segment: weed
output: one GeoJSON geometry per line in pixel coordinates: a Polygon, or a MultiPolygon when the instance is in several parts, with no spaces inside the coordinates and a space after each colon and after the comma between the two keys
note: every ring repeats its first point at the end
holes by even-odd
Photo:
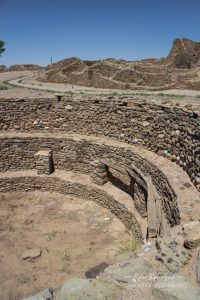
{"type": "Polygon", "coordinates": [[[109,93],[108,96],[116,96],[121,95],[117,92],[111,92],[113,93],[109,93]]]}
{"type": "Polygon", "coordinates": [[[65,253],[64,252],[62,259],[64,261],[68,261],[70,258],[70,256],[65,253]]]}
{"type": "Polygon", "coordinates": [[[18,207],[16,204],[10,203],[9,206],[10,210],[13,211],[18,207]]]}
{"type": "Polygon", "coordinates": [[[50,242],[59,232],[57,231],[53,231],[51,232],[46,232],[42,234],[45,236],[47,236],[47,238],[50,242]]]}
{"type": "Polygon", "coordinates": [[[7,84],[3,83],[0,83],[0,90],[8,90],[8,88],[9,88],[7,84]]]}
{"type": "Polygon", "coordinates": [[[133,234],[134,233],[128,232],[124,234],[121,239],[118,243],[116,247],[118,252],[120,253],[129,252],[134,252],[138,246],[139,245],[138,242],[133,234]]]}
{"type": "Polygon", "coordinates": [[[65,91],[65,94],[73,96],[75,94],[71,91],[67,91],[66,93],[65,91]]]}
{"type": "Polygon", "coordinates": [[[125,90],[130,89],[130,85],[129,84],[125,84],[125,89],[127,89],[125,90]]]}

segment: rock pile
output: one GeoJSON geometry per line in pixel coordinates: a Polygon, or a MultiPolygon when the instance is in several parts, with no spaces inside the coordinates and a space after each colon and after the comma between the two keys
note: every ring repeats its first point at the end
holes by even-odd
{"type": "Polygon", "coordinates": [[[106,183],[107,181],[108,183],[108,175],[106,166],[104,164],[97,160],[96,159],[93,163],[93,164],[95,168],[92,174],[91,175],[92,181],[97,184],[100,185],[102,185],[106,183]]]}

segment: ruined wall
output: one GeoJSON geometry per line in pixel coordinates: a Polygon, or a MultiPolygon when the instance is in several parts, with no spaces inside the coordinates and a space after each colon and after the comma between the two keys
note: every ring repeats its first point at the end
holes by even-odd
{"type": "Polygon", "coordinates": [[[27,192],[37,190],[55,192],[81,198],[85,200],[91,200],[96,202],[105,208],[108,208],[115,216],[119,218],[128,230],[132,231],[135,235],[138,241],[142,242],[143,239],[141,231],[140,226],[137,221],[133,214],[123,205],[118,202],[111,196],[106,193],[106,192],[99,189],[86,186],[81,184],[69,182],[56,177],[15,177],[11,178],[0,178],[0,192],[26,191],[27,192]]]}
{"type": "Polygon", "coordinates": [[[186,111],[176,108],[170,108],[145,102],[138,102],[132,99],[128,100],[115,100],[111,99],[105,100],[97,100],[93,99],[87,100],[79,100],[69,97],[57,102],[57,99],[0,99],[0,106],[1,111],[0,120],[0,131],[5,131],[30,132],[36,131],[63,132],[74,132],[87,135],[97,135],[106,136],[132,144],[139,144],[159,154],[167,157],[181,166],[189,175],[194,184],[200,189],[200,148],[199,144],[200,138],[200,117],[195,113],[186,111]]]}
{"type": "Polygon", "coordinates": [[[88,173],[93,172],[94,168],[92,162],[98,158],[112,159],[121,166],[125,166],[130,169],[132,162],[138,168],[147,176],[151,176],[153,182],[161,196],[163,209],[171,225],[179,223],[180,219],[175,195],[169,184],[167,179],[162,172],[157,169],[156,167],[139,155],[130,150],[125,147],[117,147],[107,143],[106,139],[102,142],[97,142],[82,138],[61,136],[63,137],[57,137],[53,134],[47,137],[32,137],[28,136],[6,137],[0,136],[0,155],[1,159],[0,164],[0,171],[35,169],[35,153],[41,150],[50,149],[52,152],[54,165],[55,169],[67,170],[71,170],[79,172],[88,173]]]}

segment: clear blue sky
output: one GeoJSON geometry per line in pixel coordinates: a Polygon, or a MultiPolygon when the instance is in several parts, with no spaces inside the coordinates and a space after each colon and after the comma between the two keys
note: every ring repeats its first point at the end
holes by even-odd
{"type": "Polygon", "coordinates": [[[43,65],[49,64],[51,55],[54,62],[64,58],[73,56],[85,59],[100,59],[108,57],[121,58],[131,60],[140,59],[150,57],[162,57],[167,55],[175,37],[186,37],[200,42],[200,0],[96,0],[0,0],[0,38],[6,42],[6,51],[0,58],[0,64],[10,65],[19,63],[33,63],[43,65]]]}

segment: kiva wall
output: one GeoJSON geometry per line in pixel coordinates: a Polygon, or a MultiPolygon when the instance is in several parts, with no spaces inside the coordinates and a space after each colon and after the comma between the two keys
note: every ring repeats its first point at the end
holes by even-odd
{"type": "Polygon", "coordinates": [[[0,136],[0,154],[1,158],[0,165],[0,171],[35,169],[35,153],[39,150],[49,149],[52,151],[54,167],[56,169],[67,170],[71,170],[88,174],[94,170],[93,161],[99,158],[110,158],[116,163],[124,167],[131,169],[131,164],[133,164],[142,171],[144,175],[151,176],[153,182],[162,200],[162,206],[167,218],[172,226],[178,224],[180,220],[176,197],[167,179],[164,174],[148,161],[142,157],[126,147],[114,146],[107,140],[95,142],[85,138],[70,137],[65,135],[59,137],[52,134],[47,137],[43,136],[39,137],[21,136],[12,137],[10,133],[10,137],[6,137],[0,136]]]}
{"type": "Polygon", "coordinates": [[[135,100],[115,100],[111,99],[105,100],[73,100],[73,96],[66,98],[62,98],[60,102],[56,99],[0,99],[1,110],[0,121],[0,130],[3,131],[31,132],[35,131],[62,132],[74,132],[87,135],[107,136],[113,139],[124,141],[130,144],[138,144],[155,152],[167,157],[181,166],[189,175],[193,183],[200,189],[200,117],[195,113],[176,108],[171,108],[157,105],[145,102],[138,102],[135,100]]]}

